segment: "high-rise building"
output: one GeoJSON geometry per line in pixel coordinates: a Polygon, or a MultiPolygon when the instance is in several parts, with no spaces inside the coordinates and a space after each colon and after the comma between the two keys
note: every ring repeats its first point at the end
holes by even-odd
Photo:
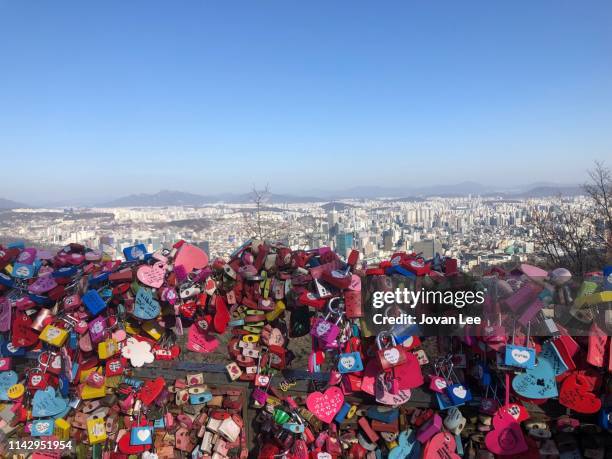
{"type": "Polygon", "coordinates": [[[348,251],[353,248],[353,241],[354,241],[352,233],[341,233],[336,236],[336,252],[340,255],[344,257],[348,256],[348,251]]]}

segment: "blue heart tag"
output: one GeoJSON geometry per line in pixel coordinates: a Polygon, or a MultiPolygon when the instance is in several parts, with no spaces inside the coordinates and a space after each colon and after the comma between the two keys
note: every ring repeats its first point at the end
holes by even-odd
{"type": "Polygon", "coordinates": [[[18,376],[16,372],[10,370],[6,371],[0,373],[0,400],[4,401],[8,401],[9,399],[7,392],[10,387],[18,383],[18,376]]]}
{"type": "Polygon", "coordinates": [[[156,318],[160,314],[161,310],[159,302],[154,299],[151,289],[141,288],[137,292],[133,314],[136,317],[143,320],[150,320],[156,318]]]}
{"type": "Polygon", "coordinates": [[[47,387],[46,389],[37,391],[34,396],[32,402],[33,407],[32,414],[35,417],[45,417],[54,416],[66,410],[67,408],[67,403],[65,399],[58,397],[54,388],[52,387],[47,387]]]}
{"type": "Polygon", "coordinates": [[[513,389],[520,395],[527,398],[536,399],[542,399],[555,397],[559,396],[552,363],[547,359],[545,355],[540,354],[536,359],[536,367],[527,369],[525,373],[521,373],[514,377],[512,384],[513,389]]]}
{"type": "Polygon", "coordinates": [[[398,439],[398,446],[389,451],[388,459],[408,459],[419,458],[421,450],[420,443],[416,439],[416,435],[414,430],[410,429],[400,433],[398,439]]]}

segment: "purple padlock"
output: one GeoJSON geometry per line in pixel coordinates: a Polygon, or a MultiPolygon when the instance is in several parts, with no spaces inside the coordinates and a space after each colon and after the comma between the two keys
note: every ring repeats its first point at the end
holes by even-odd
{"type": "Polygon", "coordinates": [[[28,288],[28,292],[33,294],[40,295],[49,291],[56,287],[58,285],[53,276],[49,275],[45,275],[37,278],[28,288]]]}
{"type": "Polygon", "coordinates": [[[106,324],[106,318],[102,316],[98,316],[89,323],[88,326],[90,336],[92,343],[96,344],[101,342],[105,340],[106,324]]]}
{"type": "Polygon", "coordinates": [[[266,402],[268,398],[268,394],[260,388],[256,387],[257,388],[254,388],[251,395],[254,400],[258,403],[263,406],[266,402]]]}

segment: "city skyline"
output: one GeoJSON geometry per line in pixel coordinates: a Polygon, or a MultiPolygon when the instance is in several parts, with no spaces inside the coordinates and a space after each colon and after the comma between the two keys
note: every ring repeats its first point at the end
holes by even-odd
{"type": "Polygon", "coordinates": [[[385,5],[317,2],[299,4],[243,2],[230,5],[191,2],[175,5],[149,1],[94,4],[65,1],[49,3],[0,2],[0,48],[5,66],[0,75],[0,154],[3,162],[0,197],[17,201],[61,201],[76,196],[87,202],[170,188],[204,194],[247,192],[253,183],[260,187],[271,182],[274,192],[306,194],[311,190],[342,190],[362,184],[396,187],[408,184],[417,186],[474,181],[506,187],[545,180],[565,184],[583,183],[593,161],[610,158],[612,114],[612,6],[606,1],[491,4],[487,2],[429,4],[392,2],[385,5]]]}

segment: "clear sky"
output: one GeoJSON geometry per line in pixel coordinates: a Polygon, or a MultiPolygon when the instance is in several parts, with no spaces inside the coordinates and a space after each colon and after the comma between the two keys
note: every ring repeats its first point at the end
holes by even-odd
{"type": "Polygon", "coordinates": [[[29,202],[70,196],[113,197],[129,193],[175,189],[200,193],[246,191],[254,184],[270,183],[274,192],[302,192],[315,189],[338,189],[365,184],[387,185],[453,183],[469,180],[485,183],[522,184],[535,181],[582,182],[593,159],[612,159],[612,1],[592,1],[300,1],[42,1],[0,0],[0,197],[29,202]]]}

